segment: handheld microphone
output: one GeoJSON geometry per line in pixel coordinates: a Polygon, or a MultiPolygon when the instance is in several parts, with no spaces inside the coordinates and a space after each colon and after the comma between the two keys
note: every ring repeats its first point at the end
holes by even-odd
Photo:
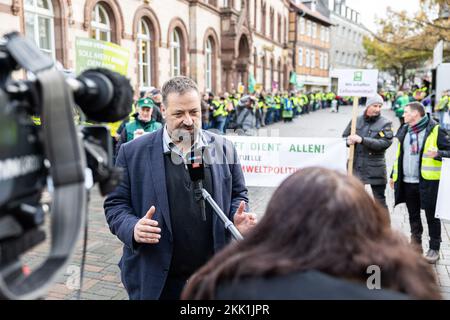
{"type": "Polygon", "coordinates": [[[202,154],[203,154],[203,149],[199,150],[193,151],[188,155],[186,163],[190,177],[190,178],[194,183],[194,192],[196,201],[200,202],[201,211],[202,215],[202,220],[206,222],[205,202],[202,193],[204,176],[204,166],[202,154]]]}

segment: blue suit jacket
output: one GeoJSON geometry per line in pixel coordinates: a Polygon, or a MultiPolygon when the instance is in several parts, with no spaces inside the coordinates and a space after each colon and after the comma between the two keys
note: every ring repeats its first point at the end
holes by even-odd
{"type": "MultiPolygon", "coordinates": [[[[173,251],[173,241],[166,184],[163,148],[163,128],[129,142],[121,146],[115,165],[124,169],[123,178],[120,184],[106,199],[104,205],[106,219],[112,232],[124,243],[123,256],[119,263],[122,281],[131,299],[158,299],[164,286],[170,265],[173,251]],[[153,219],[158,221],[161,232],[161,238],[159,244],[138,244],[133,241],[135,224],[143,217],[153,204],[156,209],[153,219]]],[[[234,214],[242,200],[248,203],[247,189],[236,151],[232,143],[220,136],[204,131],[204,135],[207,141],[206,152],[211,160],[211,168],[213,183],[213,197],[232,222],[234,214]]],[[[213,235],[215,252],[224,247],[231,239],[229,232],[225,230],[222,221],[214,214],[213,219],[213,235]]]]}

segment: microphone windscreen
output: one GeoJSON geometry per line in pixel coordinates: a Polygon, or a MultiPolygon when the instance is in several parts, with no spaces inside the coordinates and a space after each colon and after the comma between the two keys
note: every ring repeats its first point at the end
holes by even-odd
{"type": "MultiPolygon", "coordinates": [[[[95,108],[89,108],[89,106],[80,106],[88,118],[94,121],[101,122],[115,122],[123,119],[128,116],[132,109],[133,97],[133,91],[130,82],[125,76],[110,70],[102,68],[93,69],[88,72],[99,72],[110,80],[112,87],[112,99],[108,102],[101,106],[95,106],[95,108]]],[[[99,90],[106,90],[104,86],[99,86],[99,90]]]]}

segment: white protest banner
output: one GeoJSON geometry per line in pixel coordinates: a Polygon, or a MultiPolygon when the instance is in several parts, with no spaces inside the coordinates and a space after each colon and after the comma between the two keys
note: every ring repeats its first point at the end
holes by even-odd
{"type": "Polygon", "coordinates": [[[338,76],[338,96],[365,97],[371,97],[377,95],[378,75],[378,70],[374,69],[339,69],[334,71],[338,76]]]}
{"type": "Polygon", "coordinates": [[[315,166],[338,170],[345,173],[346,169],[347,155],[347,149],[344,139],[336,138],[300,138],[266,137],[228,136],[226,138],[234,143],[237,150],[247,185],[249,186],[270,187],[276,187],[286,178],[298,170],[306,167],[315,166]]]}
{"type": "Polygon", "coordinates": [[[435,217],[441,219],[450,221],[450,159],[446,158],[443,158],[442,163],[441,172],[441,176],[439,184],[439,188],[436,206],[435,217]]]}

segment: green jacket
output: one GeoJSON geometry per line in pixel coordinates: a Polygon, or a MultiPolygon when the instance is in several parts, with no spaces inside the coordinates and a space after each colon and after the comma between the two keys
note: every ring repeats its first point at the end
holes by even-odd
{"type": "Polygon", "coordinates": [[[148,122],[144,122],[138,119],[136,120],[130,121],[130,122],[126,124],[125,128],[127,137],[127,142],[133,140],[135,131],[139,129],[143,129],[146,133],[149,133],[157,130],[161,128],[162,124],[152,119],[152,120],[148,122]]]}

